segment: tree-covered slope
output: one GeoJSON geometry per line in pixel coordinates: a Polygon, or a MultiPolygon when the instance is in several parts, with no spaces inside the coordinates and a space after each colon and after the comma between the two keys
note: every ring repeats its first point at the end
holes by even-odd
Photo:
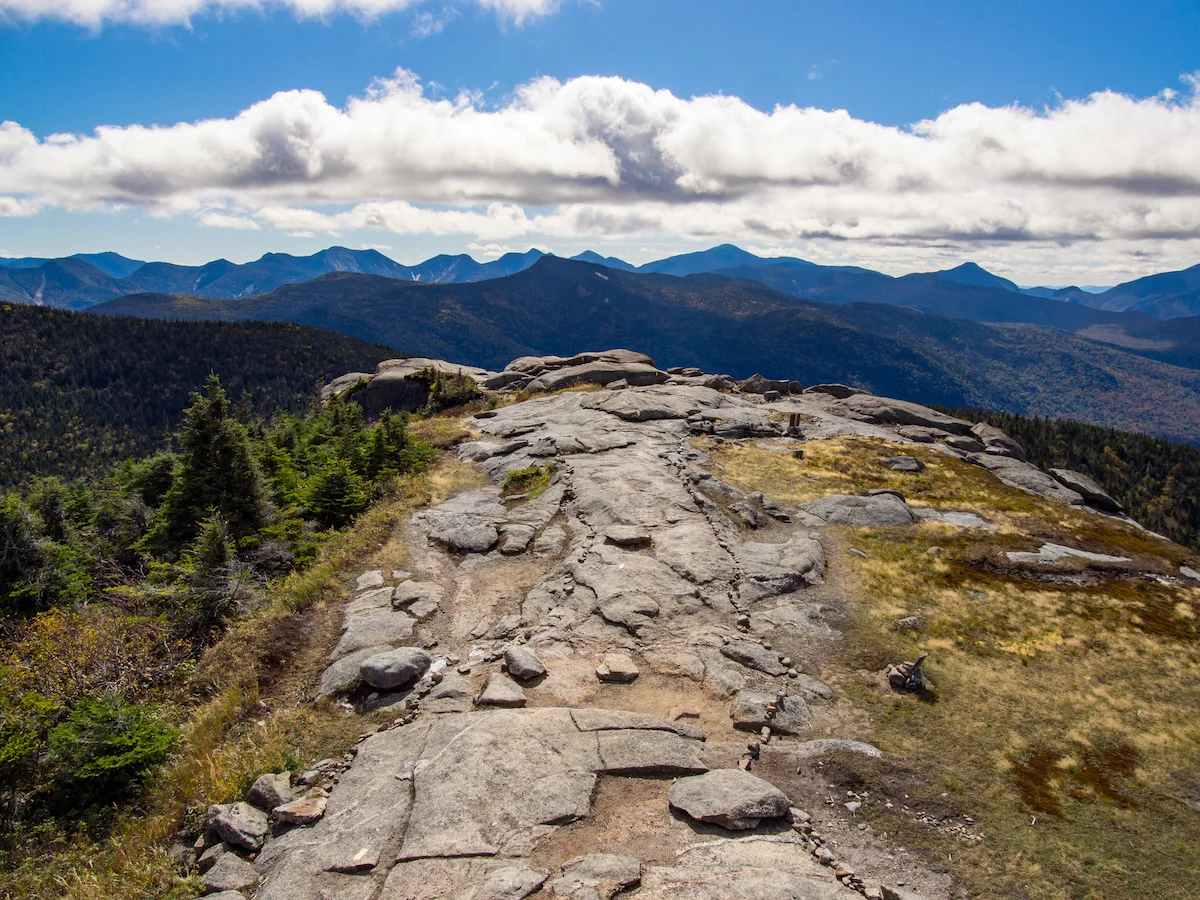
{"type": "Polygon", "coordinates": [[[156,295],[126,296],[96,308],[98,313],[183,319],[276,320],[301,322],[380,342],[404,351],[498,369],[522,354],[573,354],[584,348],[627,347],[651,354],[661,365],[690,365],[743,378],[756,373],[806,382],[842,381],[899,399],[1071,418],[1200,443],[1200,371],[1171,365],[1048,328],[990,325],[888,305],[815,303],[794,298],[756,282],[709,275],[681,277],[625,272],[547,257],[519,275],[471,284],[426,285],[361,275],[336,274],[236,302],[156,295]]]}
{"type": "Polygon", "coordinates": [[[970,409],[946,409],[950,414],[973,421],[985,421],[1001,429],[1021,443],[1032,462],[1043,468],[1068,468],[1088,474],[1125,507],[1129,515],[1142,525],[1188,547],[1200,550],[1200,449],[1154,437],[1070,421],[970,409]]]}
{"type": "Polygon", "coordinates": [[[279,410],[297,411],[312,401],[315,386],[347,371],[368,370],[396,352],[343,335],[285,323],[189,323],[107,318],[22,305],[0,305],[0,486],[10,486],[40,475],[70,475],[98,471],[110,462],[155,450],[164,435],[178,423],[193,391],[211,374],[219,374],[235,402],[261,417],[279,410]]]}

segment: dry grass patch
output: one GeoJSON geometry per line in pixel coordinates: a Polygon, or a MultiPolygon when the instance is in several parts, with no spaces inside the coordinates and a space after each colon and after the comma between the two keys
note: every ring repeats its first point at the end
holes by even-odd
{"type": "Polygon", "coordinates": [[[445,450],[467,440],[474,439],[477,433],[467,426],[459,415],[447,416],[436,415],[428,418],[411,419],[407,427],[409,434],[430,446],[440,450],[445,450]]]}
{"type": "Polygon", "coordinates": [[[877,486],[899,489],[913,504],[973,510],[999,525],[995,531],[966,531],[932,524],[882,529],[829,528],[832,570],[847,573],[852,612],[845,640],[824,673],[873,720],[871,739],[885,751],[887,763],[913,773],[900,800],[877,764],[857,761],[855,777],[875,786],[872,795],[898,801],[892,810],[871,802],[860,811],[875,831],[924,854],[930,864],[944,865],[973,898],[1180,898],[1194,896],[1200,873],[1200,811],[1188,805],[1200,789],[1200,589],[1165,581],[1191,553],[1118,521],[1052,504],[1005,486],[985,471],[925,449],[857,438],[805,443],[806,459],[747,445],[704,445],[725,479],[795,504],[834,492],[856,494],[877,486]],[[1131,557],[1131,563],[1099,565],[1077,561],[1058,567],[1021,566],[1008,561],[1006,550],[1037,548],[1044,540],[1131,557]],[[927,671],[937,688],[926,700],[887,691],[877,674],[883,664],[930,652],[927,671]],[[948,838],[898,811],[902,802],[912,810],[950,808],[974,817],[985,840],[974,847],[948,838]],[[915,477],[885,470],[879,461],[901,452],[920,457],[928,468],[915,477]],[[919,631],[895,631],[895,619],[915,615],[922,621],[919,631]]]}

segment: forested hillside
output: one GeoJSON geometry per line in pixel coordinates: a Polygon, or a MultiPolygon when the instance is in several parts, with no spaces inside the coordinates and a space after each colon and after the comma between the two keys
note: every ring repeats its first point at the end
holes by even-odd
{"type": "Polygon", "coordinates": [[[220,376],[240,413],[266,418],[278,410],[296,413],[312,402],[316,386],[348,371],[371,371],[380,360],[398,355],[394,350],[314,328],[280,323],[182,323],[98,317],[29,306],[0,305],[0,487],[22,483],[36,476],[97,473],[114,461],[152,452],[180,421],[190,393],[212,373],[220,376]]]}
{"type": "Polygon", "coordinates": [[[146,294],[121,298],[94,308],[97,313],[187,320],[294,321],[377,341],[410,353],[496,369],[523,355],[573,354],[584,348],[626,347],[647,353],[664,366],[694,366],[744,379],[754,373],[809,382],[839,381],[898,399],[1076,419],[1200,444],[1200,370],[1169,364],[1049,328],[1027,325],[995,326],[878,303],[814,303],[793,297],[756,282],[703,274],[687,277],[602,270],[591,264],[546,257],[518,275],[470,284],[423,284],[342,272],[239,301],[146,294]]]}
{"type": "Polygon", "coordinates": [[[1124,505],[1128,514],[1142,525],[1188,547],[1200,549],[1200,449],[1150,436],[1070,421],[969,409],[946,409],[952,415],[972,421],[985,421],[1003,430],[1024,446],[1031,462],[1043,468],[1067,468],[1086,473],[1102,485],[1106,491],[1124,505]]]}

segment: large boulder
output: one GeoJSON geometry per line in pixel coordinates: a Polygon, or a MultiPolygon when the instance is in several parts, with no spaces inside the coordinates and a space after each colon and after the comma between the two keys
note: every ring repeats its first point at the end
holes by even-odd
{"type": "Polygon", "coordinates": [[[719,769],[700,775],[679,779],[668,791],[668,800],[671,807],[698,821],[714,824],[733,830],[745,830],[756,828],[763,819],[781,818],[786,815],[791,805],[787,796],[768,782],[740,769],[719,769]]]}
{"type": "Polygon", "coordinates": [[[977,423],[971,430],[983,445],[986,452],[998,455],[1007,456],[1023,461],[1027,459],[1024,448],[1017,442],[1000,429],[986,423],[977,423]]]}
{"type": "Polygon", "coordinates": [[[1051,468],[1050,472],[1054,478],[1067,488],[1080,494],[1086,504],[1100,510],[1116,514],[1125,512],[1123,506],[1113,498],[1096,482],[1088,476],[1077,471],[1061,468],[1051,468]]]}
{"type": "Polygon", "coordinates": [[[763,395],[772,390],[782,394],[802,393],[803,388],[798,381],[768,379],[758,374],[755,374],[739,383],[738,390],[742,393],[756,394],[763,395]]]}
{"type": "Polygon", "coordinates": [[[379,364],[374,374],[350,373],[339,377],[322,389],[322,400],[338,395],[359,404],[368,416],[376,416],[386,410],[412,412],[426,405],[430,397],[429,386],[422,374],[431,369],[446,374],[463,374],[481,385],[494,374],[481,369],[432,358],[412,357],[384,361],[379,364]]]}
{"type": "Polygon", "coordinates": [[[597,384],[602,386],[623,382],[628,386],[642,386],[665,383],[670,376],[656,368],[652,359],[644,354],[620,349],[614,350],[581,353],[571,357],[522,357],[510,363],[503,372],[486,380],[486,384],[499,388],[513,386],[530,386],[550,390],[555,390],[575,384],[597,384]]]}
{"type": "Polygon", "coordinates": [[[971,424],[920,405],[910,402],[879,397],[867,394],[856,394],[840,400],[834,405],[835,411],[846,413],[851,417],[881,425],[918,426],[937,429],[947,433],[969,436],[973,433],[971,424]]]}
{"type": "Polygon", "coordinates": [[[876,527],[896,525],[910,525],[916,523],[916,518],[903,500],[893,493],[882,493],[871,496],[830,495],[802,505],[801,509],[829,523],[863,527],[876,527]]]}
{"type": "Polygon", "coordinates": [[[380,690],[390,690],[405,687],[420,678],[429,668],[431,661],[429,654],[420,648],[410,647],[403,647],[377,654],[363,661],[360,667],[361,678],[367,685],[380,690]]]}
{"type": "Polygon", "coordinates": [[[1002,482],[1042,497],[1071,505],[1083,505],[1083,496],[1076,491],[1065,486],[1057,480],[1031,464],[1011,457],[982,452],[969,457],[970,462],[987,469],[996,475],[1002,482]]]}
{"type": "Polygon", "coordinates": [[[824,383],[805,388],[804,393],[809,394],[816,393],[829,395],[837,399],[843,399],[858,394],[866,394],[867,392],[861,389],[838,383],[824,383]]]}

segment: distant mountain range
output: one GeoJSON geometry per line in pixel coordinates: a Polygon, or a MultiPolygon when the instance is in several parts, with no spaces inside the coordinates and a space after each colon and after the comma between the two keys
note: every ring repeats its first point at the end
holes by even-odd
{"type": "MultiPolygon", "coordinates": [[[[1124,319],[1162,328],[1169,324],[1133,313],[1114,313],[926,275],[896,279],[852,269],[841,271],[789,262],[764,267],[740,266],[722,272],[822,272],[829,286],[866,277],[881,285],[899,284],[909,293],[891,295],[894,301],[927,294],[953,304],[987,291],[974,313],[983,315],[1000,297],[1021,301],[1030,312],[1058,322],[1068,311],[1077,316],[1076,330],[1098,328],[1132,346],[1121,347],[1040,324],[993,324],[920,312],[909,303],[822,303],[803,300],[748,277],[730,278],[724,274],[666,275],[547,257],[513,276],[470,283],[425,284],[393,278],[343,272],[285,286],[267,294],[234,300],[152,294],[121,297],[96,307],[95,312],[110,315],[186,320],[272,320],[314,325],[414,353],[496,368],[521,355],[576,353],[580,348],[625,346],[651,354],[664,365],[691,365],[744,378],[755,372],[807,382],[843,381],[889,396],[951,406],[971,406],[1075,419],[1200,444],[1200,339],[1129,337],[1124,319]]],[[[683,272],[703,262],[694,258],[671,262],[667,268],[683,272]]],[[[1200,319],[1177,319],[1194,330],[1200,319]]],[[[721,262],[743,260],[732,254],[721,262]]]]}
{"type": "MultiPolygon", "coordinates": [[[[1095,293],[1077,287],[1024,289],[969,262],[952,269],[897,278],[855,266],[823,266],[792,257],[763,258],[729,244],[703,251],[675,256],[638,266],[587,250],[573,259],[617,270],[682,277],[698,274],[716,274],[756,280],[794,296],[826,302],[873,302],[901,305],[977,321],[1028,321],[1076,330],[1098,324],[1120,328],[1122,320],[1082,317],[1054,307],[1029,303],[1026,298],[1117,313],[1132,312],[1159,319],[1200,315],[1200,267],[1149,276],[1095,293]]],[[[467,283],[509,276],[531,267],[543,252],[509,253],[492,262],[480,263],[466,255],[440,255],[412,267],[400,265],[377,251],[334,247],[304,258],[273,252],[251,263],[235,264],[221,259],[198,267],[132,260],[115,253],[80,254],[62,259],[0,258],[0,300],[82,310],[121,296],[140,293],[169,293],[220,299],[239,299],[336,272],[352,272],[426,283],[467,283]]]]}

